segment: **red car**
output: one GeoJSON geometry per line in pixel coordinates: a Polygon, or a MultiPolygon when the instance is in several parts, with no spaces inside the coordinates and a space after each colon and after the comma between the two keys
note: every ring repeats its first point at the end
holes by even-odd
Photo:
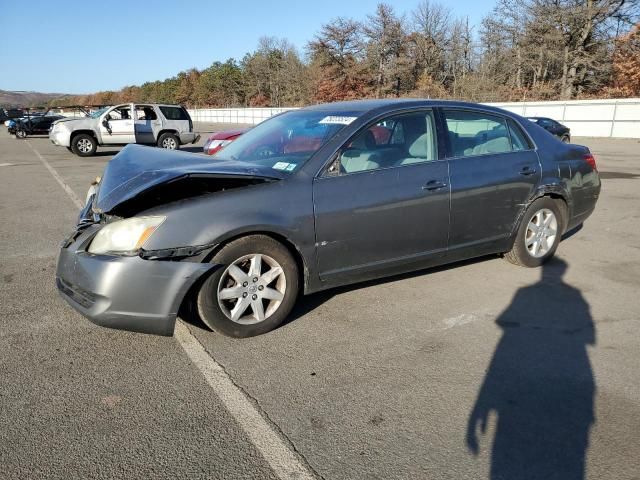
{"type": "Polygon", "coordinates": [[[235,129],[233,130],[227,130],[213,133],[207,140],[203,146],[203,150],[205,154],[211,155],[215,154],[248,130],[250,129],[235,129]]]}

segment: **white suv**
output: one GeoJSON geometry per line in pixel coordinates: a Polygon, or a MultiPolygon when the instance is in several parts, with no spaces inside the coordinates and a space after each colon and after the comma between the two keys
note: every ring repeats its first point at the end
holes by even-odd
{"type": "Polygon", "coordinates": [[[115,106],[105,107],[83,118],[69,118],[58,120],[53,124],[49,133],[49,138],[54,144],[66,147],[74,153],[82,157],[94,155],[98,145],[122,145],[134,143],[155,145],[168,149],[179,149],[180,145],[196,143],[201,137],[193,131],[193,123],[186,109],[177,105],[148,104],[144,103],[129,103],[115,106]]]}

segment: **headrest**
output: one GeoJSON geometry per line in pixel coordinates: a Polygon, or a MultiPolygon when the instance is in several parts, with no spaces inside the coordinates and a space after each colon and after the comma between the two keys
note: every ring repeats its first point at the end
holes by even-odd
{"type": "Polygon", "coordinates": [[[413,157],[424,158],[429,159],[430,155],[429,148],[429,142],[428,133],[424,133],[416,138],[410,146],[408,150],[409,154],[413,157]]]}
{"type": "Polygon", "coordinates": [[[364,134],[357,137],[351,144],[351,148],[363,150],[368,150],[375,149],[376,143],[375,136],[371,130],[367,130],[364,134]]]}

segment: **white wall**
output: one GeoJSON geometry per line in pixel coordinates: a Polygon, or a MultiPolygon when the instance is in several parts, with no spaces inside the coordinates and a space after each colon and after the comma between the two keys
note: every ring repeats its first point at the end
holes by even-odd
{"type": "Polygon", "coordinates": [[[587,100],[535,102],[497,103],[488,104],[508,110],[523,116],[541,116],[553,118],[571,129],[571,136],[578,136],[628,138],[640,138],[640,97],[631,99],[609,100],[587,100]]]}
{"type": "MultiPolygon", "coordinates": [[[[552,118],[570,127],[572,136],[581,136],[627,138],[640,138],[640,98],[614,100],[589,100],[533,102],[494,103],[488,104],[508,110],[523,116],[543,116],[552,118]]],[[[229,108],[227,109],[190,109],[189,112],[193,120],[199,122],[256,124],[276,114],[289,110],[294,108],[229,108]]]]}
{"type": "Polygon", "coordinates": [[[189,109],[188,111],[193,120],[197,122],[226,123],[234,123],[251,124],[255,125],[272,116],[296,108],[227,108],[225,109],[189,109]]]}

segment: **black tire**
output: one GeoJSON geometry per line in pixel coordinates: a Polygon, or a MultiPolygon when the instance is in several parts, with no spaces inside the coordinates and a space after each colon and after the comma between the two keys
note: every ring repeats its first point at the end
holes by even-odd
{"type": "MultiPolygon", "coordinates": [[[[296,262],[286,247],[272,238],[264,235],[251,235],[233,241],[226,245],[211,259],[211,263],[220,265],[213,274],[204,281],[197,294],[196,303],[198,313],[203,322],[212,330],[230,337],[241,338],[251,337],[269,332],[282,324],[291,311],[297,299],[299,288],[299,274],[296,262]],[[238,323],[229,317],[231,306],[235,306],[234,300],[218,300],[218,291],[222,281],[229,282],[230,276],[226,273],[229,266],[245,256],[259,254],[270,258],[279,264],[282,270],[286,284],[283,298],[272,313],[266,315],[271,304],[271,300],[258,299],[263,306],[266,300],[265,319],[256,323],[248,324],[238,323]],[[232,302],[226,314],[221,304],[230,305],[224,302],[232,302]]],[[[240,283],[224,287],[241,288],[240,283]]],[[[247,312],[251,311],[254,316],[253,307],[249,305],[247,312]]],[[[243,295],[251,294],[249,289],[243,295]]],[[[252,284],[246,287],[251,288],[252,284]]]]}
{"type": "Polygon", "coordinates": [[[78,134],[72,138],[71,145],[71,149],[73,153],[81,157],[86,157],[93,156],[97,149],[97,143],[96,139],[92,136],[87,134],[78,134]]]}
{"type": "Polygon", "coordinates": [[[23,139],[27,137],[27,133],[26,130],[22,129],[17,129],[15,134],[16,138],[18,138],[23,139]]]}
{"type": "Polygon", "coordinates": [[[171,150],[179,150],[180,146],[180,140],[175,134],[171,133],[164,133],[158,138],[157,145],[158,147],[171,150]]]}
{"type": "Polygon", "coordinates": [[[570,137],[568,135],[564,135],[561,137],[561,141],[564,143],[570,143],[570,137]]]}
{"type": "Polygon", "coordinates": [[[512,249],[504,255],[504,258],[515,265],[532,268],[540,266],[547,261],[554,255],[560,241],[564,228],[565,222],[564,213],[559,207],[557,202],[553,199],[549,197],[542,197],[535,200],[527,209],[520,223],[512,249]],[[542,256],[534,256],[527,246],[526,238],[536,234],[529,229],[529,225],[538,213],[544,210],[550,211],[554,214],[556,221],[556,234],[550,247],[542,256]]]}

